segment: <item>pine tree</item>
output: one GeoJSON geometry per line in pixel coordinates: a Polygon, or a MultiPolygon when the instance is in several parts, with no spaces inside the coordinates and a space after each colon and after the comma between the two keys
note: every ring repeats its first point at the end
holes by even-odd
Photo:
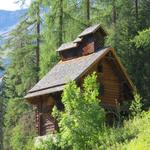
{"type": "Polygon", "coordinates": [[[2,90],[3,92],[2,83],[1,82],[3,81],[0,81],[0,149],[3,150],[3,133],[4,125],[3,127],[4,123],[4,106],[3,95],[1,94],[3,94],[2,90]]]}
{"type": "MultiPolygon", "coordinates": [[[[1,46],[0,47],[0,71],[3,70],[4,70],[3,64],[2,61],[2,57],[1,57],[3,53],[1,46]]],[[[0,38],[1,40],[1,36],[0,38]]]]}
{"type": "MultiPolygon", "coordinates": [[[[7,71],[7,72],[4,79],[5,91],[5,100],[6,104],[5,113],[5,122],[4,147],[7,149],[15,149],[11,139],[14,139],[12,133],[16,131],[13,130],[18,126],[22,124],[19,120],[29,112],[31,117],[33,113],[34,114],[31,110],[32,110],[23,100],[22,96],[23,97],[28,89],[35,83],[36,79],[34,75],[36,72],[35,67],[35,63],[32,67],[32,58],[30,61],[31,56],[30,55],[32,50],[28,47],[28,51],[25,52],[25,47],[20,48],[18,47],[20,49],[15,49],[13,52],[13,60],[11,65],[7,71]],[[28,66],[27,65],[26,67],[27,63],[29,63],[28,66]],[[23,54],[24,56],[21,55],[23,54]]],[[[28,128],[28,132],[30,132],[31,136],[35,134],[29,129],[28,128]]],[[[32,120],[28,121],[24,125],[30,124],[32,120]]],[[[20,132],[23,134],[25,130],[24,129],[20,132]]],[[[24,140],[25,134],[24,137],[20,140],[25,142],[24,140]]],[[[16,41],[19,43],[19,40],[16,41]]],[[[35,125],[32,122],[33,126],[35,125]]],[[[24,143],[25,145],[28,143],[24,143]]],[[[24,41],[25,43],[25,38],[24,41]]]]}
{"type": "Polygon", "coordinates": [[[144,106],[146,106],[146,108],[150,106],[149,98],[150,98],[149,90],[150,90],[149,86],[150,82],[150,77],[149,79],[150,73],[149,69],[150,67],[150,58],[149,60],[150,54],[150,50],[149,52],[150,46],[150,29],[147,29],[140,32],[139,31],[139,35],[135,36],[133,40],[132,41],[136,48],[135,54],[134,52],[133,55],[133,61],[135,62],[134,65],[136,66],[132,66],[133,72],[134,70],[133,77],[134,78],[137,88],[139,89],[140,93],[141,94],[143,98],[144,106]]]}
{"type": "MultiPolygon", "coordinates": [[[[114,0],[110,1],[106,0],[49,0],[33,0],[26,14],[17,27],[11,33],[7,42],[7,47],[12,50],[10,54],[11,64],[7,70],[4,79],[4,99],[1,100],[0,109],[0,117],[3,121],[3,108],[5,102],[6,110],[5,117],[6,121],[5,134],[5,146],[8,145],[8,149],[22,149],[23,145],[27,145],[28,141],[24,140],[19,144],[19,140],[25,137],[30,139],[30,135],[24,131],[27,127],[23,125],[31,126],[24,121],[30,116],[33,115],[32,109],[22,101],[22,98],[29,89],[44,75],[52,68],[54,64],[58,61],[59,57],[56,52],[56,49],[64,42],[72,41],[84,29],[91,24],[101,23],[109,33],[108,44],[115,48],[129,72],[142,97],[144,102],[144,106],[149,106],[148,101],[150,97],[149,92],[149,85],[150,83],[149,78],[150,74],[149,69],[149,48],[150,50],[149,41],[150,14],[149,16],[150,0],[133,0],[135,1],[127,0],[123,1],[119,0],[114,0]],[[21,132],[22,134],[15,136],[15,132],[21,132]],[[15,120],[11,120],[14,116],[15,120]],[[20,124],[23,121],[24,125],[20,124]],[[22,121],[21,118],[24,118],[22,121]]],[[[71,88],[74,95],[78,93],[78,88],[72,85],[71,88]]],[[[87,92],[83,97],[87,94],[89,98],[92,94],[87,92]]],[[[0,123],[0,129],[2,129],[2,121],[0,123]]],[[[1,65],[0,63],[0,69],[2,69],[1,65]]],[[[81,104],[83,99],[81,99],[81,104]]]]}
{"type": "Polygon", "coordinates": [[[0,61],[0,71],[3,70],[4,70],[3,64],[1,59],[0,61]]]}
{"type": "Polygon", "coordinates": [[[85,0],[85,19],[88,26],[90,23],[90,0],[85,0]]]}
{"type": "Polygon", "coordinates": [[[139,12],[138,3],[139,3],[138,0],[135,0],[135,10],[136,14],[135,12],[136,16],[135,14],[136,18],[137,23],[138,21],[138,12],[139,14],[138,10],[139,12]]]}
{"type": "Polygon", "coordinates": [[[82,29],[82,28],[86,26],[86,23],[82,22],[83,18],[81,11],[81,2],[80,2],[76,0],[71,1],[69,0],[58,0],[54,1],[48,1],[44,3],[43,4],[45,8],[47,11],[44,15],[45,20],[44,22],[42,35],[43,39],[41,46],[41,51],[42,51],[40,60],[41,58],[40,69],[41,69],[40,74],[41,76],[45,75],[58,60],[58,54],[56,53],[56,49],[64,42],[72,41],[79,34],[82,29]]]}
{"type": "Polygon", "coordinates": [[[34,36],[35,40],[35,45],[36,57],[36,61],[37,77],[37,82],[39,79],[40,63],[40,49],[41,33],[41,9],[42,1],[40,0],[36,0],[32,2],[30,7],[29,10],[28,16],[27,16],[30,23],[30,27],[33,27],[32,31],[30,31],[33,36],[34,36]]]}
{"type": "MultiPolygon", "coordinates": [[[[26,122],[27,117],[24,116],[33,116],[34,114],[33,109],[26,104],[23,100],[23,97],[30,88],[37,82],[38,76],[38,72],[37,68],[39,64],[39,49],[40,45],[39,36],[40,28],[38,19],[36,18],[31,18],[31,15],[32,17],[34,11],[30,10],[14,30],[11,32],[7,41],[7,45],[6,45],[11,51],[10,55],[11,63],[11,64],[7,70],[4,79],[4,83],[5,89],[4,91],[6,104],[5,123],[4,145],[5,149],[23,149],[22,145],[26,145],[29,141],[26,139],[32,140],[33,136],[35,135],[34,131],[32,127],[34,127],[34,119],[31,120],[26,122]],[[18,128],[22,134],[21,134],[16,137],[14,132],[18,132],[18,128]],[[29,130],[25,130],[26,126],[30,126],[29,130]],[[22,126],[22,121],[27,123],[26,124],[24,123],[22,126]],[[23,141],[21,142],[23,143],[19,143],[19,140],[23,141]],[[18,138],[18,142],[17,139],[14,141],[15,138],[18,138]],[[11,119],[13,118],[14,120],[11,119]]],[[[37,9],[37,6],[35,2],[34,5],[30,5],[34,8],[33,10],[37,9]]]]}

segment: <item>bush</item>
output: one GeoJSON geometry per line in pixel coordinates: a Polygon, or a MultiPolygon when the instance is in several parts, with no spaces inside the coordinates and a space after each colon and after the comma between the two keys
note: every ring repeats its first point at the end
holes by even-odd
{"type": "Polygon", "coordinates": [[[98,147],[97,142],[98,144],[98,132],[102,131],[104,125],[105,119],[105,114],[104,109],[102,109],[100,105],[100,101],[98,98],[99,94],[98,90],[99,88],[96,82],[96,76],[94,72],[91,76],[89,76],[84,80],[83,89],[81,89],[76,85],[74,81],[71,82],[67,85],[66,86],[62,97],[62,101],[65,107],[65,112],[60,113],[59,123],[60,133],[60,145],[63,149],[64,148],[68,147],[74,150],[84,149],[88,150],[89,149],[94,149],[98,147]]]}
{"type": "Polygon", "coordinates": [[[136,93],[134,96],[134,101],[133,99],[132,103],[130,107],[131,115],[134,116],[138,115],[142,110],[142,106],[141,99],[142,99],[139,94],[136,93]]]}
{"type": "Polygon", "coordinates": [[[59,143],[59,138],[58,134],[53,135],[55,134],[49,134],[51,135],[47,135],[42,137],[38,137],[36,138],[34,146],[35,150],[59,150],[58,141],[59,143]]]}
{"type": "Polygon", "coordinates": [[[100,107],[100,100],[97,98],[99,94],[98,86],[96,82],[96,77],[95,73],[87,77],[84,81],[83,87],[82,89],[77,86],[74,81],[69,83],[65,88],[62,98],[62,101],[65,107],[65,112],[59,112],[55,106],[53,112],[54,117],[56,117],[59,122],[59,126],[60,132],[54,135],[49,135],[51,136],[45,138],[45,140],[39,140],[39,142],[36,142],[36,150],[106,150],[110,149],[115,150],[125,150],[123,149],[131,150],[137,149],[148,150],[150,141],[149,139],[150,131],[150,111],[141,113],[141,97],[137,94],[134,96],[135,98],[131,106],[132,113],[137,115],[129,120],[124,121],[123,126],[119,127],[114,127],[112,128],[105,125],[105,113],[104,109],[100,107]]]}

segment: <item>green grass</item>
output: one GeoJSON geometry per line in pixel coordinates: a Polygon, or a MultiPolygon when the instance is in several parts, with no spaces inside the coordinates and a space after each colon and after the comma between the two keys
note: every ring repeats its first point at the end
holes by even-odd
{"type": "MultiPolygon", "coordinates": [[[[127,121],[125,121],[123,126],[121,127],[116,128],[104,127],[103,128],[98,134],[99,139],[98,137],[97,149],[94,150],[150,150],[150,111],[146,111],[148,112],[143,112],[137,116],[127,121]]],[[[47,150],[50,148],[44,146],[44,149],[42,148],[37,149],[39,150],[47,150]]],[[[52,144],[50,139],[50,144],[48,145],[52,144]]],[[[48,144],[49,142],[48,143],[45,144],[48,144]]]]}
{"type": "Polygon", "coordinates": [[[123,127],[115,131],[114,130],[112,131],[116,134],[113,134],[117,137],[114,138],[114,145],[113,143],[112,148],[120,150],[150,150],[150,111],[146,112],[144,112],[130,120],[125,122],[123,127]],[[122,138],[122,142],[121,140],[122,138]]]}

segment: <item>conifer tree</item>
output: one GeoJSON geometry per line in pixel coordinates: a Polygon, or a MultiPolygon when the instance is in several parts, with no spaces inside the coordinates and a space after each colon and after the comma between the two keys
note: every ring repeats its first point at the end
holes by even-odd
{"type": "MultiPolygon", "coordinates": [[[[149,69],[149,59],[150,55],[149,51],[150,47],[149,40],[150,14],[149,16],[150,0],[133,0],[135,1],[127,0],[123,1],[119,0],[113,0],[111,1],[105,0],[33,0],[30,7],[27,11],[26,14],[17,27],[11,33],[7,42],[7,47],[12,50],[10,54],[11,64],[7,70],[4,79],[4,98],[0,106],[0,118],[3,118],[2,107],[5,101],[6,110],[5,117],[6,121],[5,128],[5,145],[9,147],[5,149],[14,149],[18,148],[22,149],[22,145],[27,145],[27,141],[25,140],[19,145],[19,139],[25,139],[22,137],[28,137],[30,140],[30,134],[23,132],[26,127],[20,123],[23,121],[26,126],[30,125],[25,122],[27,116],[32,116],[33,113],[31,108],[22,101],[22,98],[25,94],[41,77],[47,73],[58,60],[59,56],[57,55],[56,50],[62,43],[74,40],[81,31],[91,24],[101,23],[109,33],[108,44],[115,48],[129,72],[142,97],[143,97],[144,105],[148,106],[150,96],[149,91],[149,85],[150,83],[149,78],[150,74],[149,69]],[[15,132],[21,132],[22,134],[15,136],[15,132]],[[15,116],[14,120],[11,119],[15,116]]],[[[70,88],[74,94],[78,94],[78,90],[71,84],[70,88]]],[[[2,129],[2,121],[0,119],[0,129],[2,129]]],[[[0,69],[2,69],[2,65],[0,63],[0,69]]],[[[89,98],[91,95],[87,91],[89,98]]],[[[23,2],[26,0],[19,0],[23,2]]],[[[81,104],[83,99],[81,99],[81,104]]]]}
{"type": "MultiPolygon", "coordinates": [[[[3,54],[1,46],[0,47],[0,71],[4,69],[2,59],[1,55],[3,54]]],[[[1,40],[1,36],[0,38],[1,40]]]]}
{"type": "Polygon", "coordinates": [[[42,3],[47,11],[48,12],[44,14],[45,21],[44,22],[42,35],[43,39],[41,46],[42,54],[41,52],[41,57],[40,70],[41,68],[40,75],[42,76],[46,74],[50,69],[58,60],[58,54],[56,53],[56,49],[64,42],[66,42],[74,40],[81,30],[82,28],[86,26],[86,23],[82,22],[83,19],[80,20],[81,16],[80,17],[81,9],[80,11],[81,6],[80,5],[81,2],[79,2],[76,0],[71,1],[69,0],[58,0],[54,1],[47,1],[42,3]]]}
{"type": "Polygon", "coordinates": [[[38,18],[39,13],[37,9],[37,6],[39,9],[39,4],[38,6],[36,2],[30,6],[34,9],[32,11],[30,8],[30,12],[25,15],[25,16],[15,29],[11,32],[7,41],[7,45],[5,46],[11,50],[10,57],[11,61],[11,65],[9,67],[6,71],[5,77],[4,80],[5,92],[4,90],[5,96],[5,101],[7,101],[6,105],[7,105],[6,109],[5,118],[5,124],[4,145],[5,149],[22,149],[22,145],[27,145],[28,141],[27,139],[31,140],[34,135],[35,135],[32,126],[34,126],[33,119],[22,125],[22,122],[26,122],[24,121],[27,120],[26,116],[33,116],[34,114],[32,108],[27,105],[23,100],[25,98],[23,98],[27,91],[36,83],[39,78],[38,71],[39,59],[39,55],[40,39],[39,41],[40,27],[38,18]],[[22,132],[22,136],[21,134],[16,137],[14,132],[22,132]],[[28,131],[24,130],[25,126],[29,126],[31,127],[28,131]],[[18,138],[18,142],[13,140],[15,139],[13,138],[18,138]],[[19,143],[19,139],[21,139],[23,143],[19,143]],[[35,10],[37,10],[37,15],[36,13],[34,14],[35,10]],[[37,17],[33,17],[33,13],[35,16],[37,17]],[[12,111],[15,109],[17,111],[12,111]],[[12,118],[14,119],[12,122],[12,118]],[[25,120],[21,119],[24,118],[25,120]],[[20,131],[17,130],[19,129],[20,131]]]}
{"type": "Polygon", "coordinates": [[[39,79],[40,63],[40,52],[41,54],[40,49],[41,33],[41,22],[42,24],[41,17],[41,9],[42,1],[40,0],[36,0],[32,2],[30,7],[29,10],[28,16],[27,16],[30,23],[29,29],[31,27],[33,28],[32,31],[30,31],[33,36],[34,36],[35,40],[35,47],[36,57],[36,61],[37,77],[37,82],[39,79]]]}
{"type": "Polygon", "coordinates": [[[2,81],[0,81],[0,150],[3,150],[3,133],[4,125],[3,127],[4,123],[4,104],[2,92],[2,81]]]}
{"type": "Polygon", "coordinates": [[[85,14],[85,19],[87,23],[88,26],[90,22],[90,0],[85,0],[85,11],[86,9],[85,14]]]}
{"type": "MultiPolygon", "coordinates": [[[[4,148],[7,149],[14,149],[14,145],[12,144],[11,137],[13,140],[12,134],[13,130],[15,132],[13,129],[18,126],[20,118],[21,118],[30,110],[32,110],[28,105],[24,103],[23,98],[23,97],[28,89],[34,84],[35,84],[36,78],[36,71],[35,58],[35,54],[33,51],[32,41],[32,37],[28,35],[28,31],[26,28],[26,23],[25,25],[23,21],[20,25],[18,25],[17,29],[12,32],[10,36],[9,42],[7,46],[11,48],[12,52],[10,57],[12,61],[11,64],[7,70],[4,79],[4,84],[5,88],[4,93],[6,105],[5,112],[5,121],[4,148]]],[[[30,115],[34,114],[30,111],[30,115]]],[[[30,123],[29,121],[27,124],[30,123]]],[[[31,134],[33,133],[32,131],[31,134]]]]}

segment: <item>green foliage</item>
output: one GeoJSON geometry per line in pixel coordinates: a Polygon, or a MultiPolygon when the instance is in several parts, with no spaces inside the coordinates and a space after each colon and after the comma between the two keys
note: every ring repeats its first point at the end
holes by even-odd
{"type": "MultiPolygon", "coordinates": [[[[59,58],[56,52],[61,43],[73,40],[85,27],[91,24],[101,23],[107,29],[109,34],[107,43],[116,49],[123,62],[130,74],[141,96],[143,97],[142,102],[145,108],[146,107],[150,106],[149,98],[150,100],[150,77],[150,64],[150,41],[150,33],[149,29],[150,25],[150,17],[149,12],[150,4],[150,0],[140,0],[138,3],[138,11],[136,11],[135,2],[128,0],[123,1],[119,0],[114,0],[110,1],[106,0],[91,0],[88,8],[88,1],[74,0],[50,0],[44,1],[38,0],[34,0],[25,16],[17,26],[10,34],[7,43],[7,48],[12,50],[10,54],[11,64],[7,70],[4,79],[4,98],[1,106],[5,106],[5,132],[4,137],[5,149],[30,149],[33,137],[35,134],[31,126],[33,118],[25,118],[33,115],[32,109],[23,102],[22,98],[29,89],[34,85],[38,78],[43,76],[57,63],[59,58]],[[37,67],[37,52],[36,54],[39,45],[40,63],[37,67]],[[90,19],[87,21],[87,9],[90,10],[90,19]],[[37,31],[37,26],[41,26],[39,34],[37,31]]],[[[125,122],[125,126],[121,128],[113,129],[103,126],[105,115],[97,100],[98,90],[94,75],[87,78],[82,88],[77,87],[75,83],[71,82],[66,88],[63,97],[63,102],[65,106],[65,113],[60,113],[55,111],[60,122],[60,129],[62,133],[58,134],[60,148],[87,149],[123,149],[129,149],[137,145],[143,149],[141,142],[146,144],[146,135],[139,133],[145,131],[138,128],[139,124],[130,128],[129,124],[125,122]],[[134,142],[128,143],[132,138],[134,142]],[[137,133],[139,136],[135,139],[137,133]]],[[[141,112],[140,97],[136,97],[133,105],[134,113],[141,112]]],[[[144,120],[144,116],[140,118],[139,113],[136,117],[139,123],[143,124],[140,120],[144,120]]],[[[49,148],[53,149],[58,147],[54,143],[50,143],[49,148]]],[[[135,120],[130,120],[129,123],[134,124],[135,120]]],[[[0,113],[0,118],[3,118],[4,113],[0,113]]],[[[1,64],[0,62],[0,69],[2,69],[1,64]]],[[[24,2],[24,0],[19,1],[24,2]]]]}
{"type": "Polygon", "coordinates": [[[33,37],[34,36],[29,36],[29,32],[27,24],[23,21],[10,33],[10,35],[6,47],[12,50],[10,54],[11,64],[7,70],[6,69],[6,73],[4,77],[4,92],[3,92],[5,104],[4,125],[5,123],[4,132],[4,149],[25,149],[25,145],[30,141],[35,134],[34,128],[26,128],[26,126],[30,126],[34,126],[33,119],[29,121],[28,119],[31,119],[30,115],[31,116],[34,114],[32,110],[28,105],[23,102],[23,97],[28,89],[35,83],[37,77],[36,70],[36,66],[34,61],[35,59],[34,45],[32,45],[33,37]],[[29,118],[24,117],[27,115],[27,113],[29,118]]]}
{"type": "Polygon", "coordinates": [[[47,135],[43,137],[38,137],[36,138],[34,146],[35,150],[60,150],[59,146],[58,145],[59,139],[58,134],[53,135],[55,134],[50,134],[48,135],[47,135]]]}
{"type": "Polygon", "coordinates": [[[4,133],[4,147],[5,149],[20,150],[18,149],[26,150],[26,148],[28,145],[31,150],[32,146],[31,148],[28,144],[31,144],[31,142],[33,138],[36,134],[35,132],[34,113],[31,108],[20,99],[10,99],[7,103],[6,113],[4,117],[5,124],[4,133]]]}
{"type": "Polygon", "coordinates": [[[149,140],[150,128],[149,129],[150,121],[150,111],[146,111],[148,112],[143,112],[138,116],[137,116],[133,119],[126,122],[125,123],[124,128],[124,132],[128,131],[128,130],[132,131],[132,132],[128,134],[128,137],[132,136],[131,137],[133,138],[125,139],[127,140],[121,143],[118,143],[117,148],[118,146],[118,150],[123,149],[128,149],[126,150],[130,149],[132,150],[137,149],[142,150],[140,149],[144,150],[148,150],[149,149],[149,145],[150,139],[149,140]]]}
{"type": "Polygon", "coordinates": [[[149,107],[150,105],[149,99],[150,97],[150,92],[149,94],[150,86],[149,88],[150,82],[150,77],[149,79],[150,73],[150,69],[149,71],[150,65],[149,67],[150,61],[149,57],[150,55],[150,42],[149,37],[150,33],[150,29],[146,29],[142,31],[132,40],[133,45],[134,43],[136,47],[136,54],[134,54],[134,56],[133,61],[135,62],[133,66],[133,71],[134,71],[133,77],[136,82],[137,88],[139,89],[140,93],[143,98],[143,101],[144,107],[149,107]],[[137,67],[134,68],[134,66],[135,66],[137,67]]]}
{"type": "Polygon", "coordinates": [[[3,64],[1,60],[0,61],[0,70],[4,70],[3,64]]]}
{"type": "Polygon", "coordinates": [[[134,116],[135,116],[141,113],[142,109],[142,105],[141,101],[142,99],[139,94],[136,93],[134,96],[134,100],[132,100],[132,103],[130,107],[131,115],[134,116]]]}
{"type": "Polygon", "coordinates": [[[90,76],[89,76],[84,80],[83,89],[80,89],[75,83],[75,81],[70,82],[68,85],[67,84],[63,93],[62,100],[63,103],[65,108],[65,112],[54,112],[55,116],[57,116],[59,123],[60,133],[58,133],[60,137],[60,141],[59,144],[63,149],[70,148],[75,150],[80,149],[96,149],[98,146],[98,133],[102,132],[104,124],[105,118],[105,113],[103,109],[102,109],[100,105],[100,101],[98,98],[99,94],[99,90],[98,86],[96,82],[96,74],[94,73],[90,76]]]}
{"type": "Polygon", "coordinates": [[[60,132],[51,137],[51,140],[43,140],[40,144],[40,150],[56,149],[84,149],[82,150],[93,149],[97,150],[104,149],[130,149],[130,145],[133,150],[135,146],[144,149],[148,149],[147,145],[149,141],[148,137],[149,133],[149,127],[146,134],[145,135],[145,126],[149,126],[150,120],[149,116],[150,111],[141,113],[141,104],[140,102],[141,98],[137,93],[134,97],[134,102],[132,103],[132,107],[134,116],[136,112],[136,116],[128,121],[125,121],[123,126],[118,128],[111,128],[104,125],[105,115],[104,110],[100,107],[99,102],[97,98],[98,94],[98,86],[96,82],[96,78],[95,74],[87,77],[84,81],[83,88],[81,89],[76,85],[74,81],[69,83],[65,88],[63,95],[62,100],[65,106],[65,112],[59,112],[55,106],[53,114],[59,120],[59,124],[60,132]],[[143,143],[137,143],[141,141],[143,143]]]}
{"type": "Polygon", "coordinates": [[[142,47],[146,47],[150,45],[150,29],[147,29],[141,32],[139,32],[139,35],[135,36],[134,40],[132,41],[135,42],[135,44],[137,48],[142,47]]]}
{"type": "Polygon", "coordinates": [[[17,150],[31,150],[33,146],[33,142],[34,143],[32,138],[30,137],[32,136],[28,136],[26,135],[25,137],[24,131],[23,133],[24,129],[23,125],[17,125],[19,126],[15,126],[15,128],[13,128],[11,137],[10,138],[10,143],[11,141],[10,145],[12,146],[12,149],[17,150]]]}
{"type": "Polygon", "coordinates": [[[35,39],[33,37],[29,35],[29,32],[27,24],[22,21],[10,34],[10,36],[7,42],[6,47],[12,50],[10,54],[11,64],[7,70],[4,80],[5,84],[5,88],[6,96],[11,98],[18,97],[22,97],[26,92],[36,81],[37,76],[36,71],[35,57],[35,53],[34,49],[35,49],[34,45],[32,45],[32,41],[35,39]]]}
{"type": "MultiPolygon", "coordinates": [[[[0,48],[0,71],[3,70],[4,70],[2,59],[1,55],[4,54],[2,52],[1,45],[0,48]]],[[[0,38],[1,40],[1,36],[0,38]]]]}
{"type": "Polygon", "coordinates": [[[141,150],[141,149],[145,150],[149,149],[149,140],[148,136],[150,132],[150,127],[149,129],[150,121],[150,111],[146,112],[143,112],[140,114],[129,120],[127,120],[125,121],[123,126],[119,128],[112,128],[106,127],[103,129],[103,133],[100,134],[99,139],[101,142],[101,144],[99,148],[97,148],[101,150],[105,149],[122,150],[126,149],[127,150],[134,150],[135,148],[141,150]]]}
{"type": "Polygon", "coordinates": [[[86,25],[83,20],[83,6],[77,3],[79,2],[75,0],[72,1],[66,0],[59,1],[61,0],[56,0],[54,1],[43,1],[43,5],[46,10],[47,8],[46,14],[44,11],[44,18],[42,34],[41,51],[40,60],[41,58],[40,69],[40,76],[44,76],[58,61],[58,54],[56,53],[56,49],[63,43],[61,42],[66,42],[70,41],[76,37],[86,25]]]}
{"type": "MultiPolygon", "coordinates": [[[[3,98],[1,90],[1,86],[0,88],[0,149],[3,149],[3,129],[4,119],[4,115],[3,117],[4,113],[4,105],[3,98]]],[[[1,82],[1,84],[2,84],[2,83],[1,82]]]]}
{"type": "MultiPolygon", "coordinates": [[[[116,128],[112,128],[104,126],[96,135],[97,135],[97,143],[93,142],[95,143],[92,142],[91,149],[100,150],[104,150],[104,149],[108,150],[112,149],[113,150],[125,150],[123,149],[130,150],[134,150],[135,148],[139,150],[147,150],[149,149],[149,145],[150,139],[149,140],[150,128],[149,129],[150,121],[150,110],[146,112],[144,112],[144,111],[133,118],[129,120],[124,121],[124,123],[122,127],[116,128]],[[96,146],[97,144],[97,148],[96,146]]],[[[48,145],[45,146],[45,148],[49,145],[51,146],[46,149],[43,150],[46,150],[51,149],[53,144],[53,146],[55,145],[56,150],[60,148],[58,145],[61,140],[59,136],[59,134],[53,137],[55,139],[55,143],[53,140],[46,140],[46,143],[45,142],[43,143],[48,145]]],[[[69,147],[68,148],[66,144],[64,147],[64,149],[73,149],[71,146],[69,147]]],[[[88,149],[81,146],[80,149],[86,150],[88,149]]],[[[67,133],[66,137],[66,139],[68,135],[67,133]]]]}
{"type": "Polygon", "coordinates": [[[35,135],[34,113],[31,107],[24,103],[23,97],[26,93],[36,82],[38,78],[38,73],[39,69],[37,63],[37,40],[40,34],[36,32],[36,26],[39,22],[38,17],[35,17],[35,7],[37,8],[37,6],[34,2],[31,6],[32,8],[32,12],[29,8],[29,12],[25,14],[25,15],[18,24],[9,34],[9,36],[6,42],[5,48],[11,50],[9,57],[11,60],[11,64],[6,71],[4,78],[4,95],[6,108],[5,109],[5,114],[4,121],[5,125],[4,130],[4,149],[13,149],[11,150],[27,149],[31,148],[28,144],[30,143],[35,135]]]}
{"type": "Polygon", "coordinates": [[[115,0],[111,1],[103,0],[101,1],[96,1],[97,5],[95,5],[94,14],[96,13],[96,20],[100,20],[108,29],[109,36],[108,37],[107,43],[115,48],[123,63],[127,69],[131,76],[131,77],[144,100],[144,108],[146,105],[146,107],[150,106],[149,100],[150,96],[148,90],[149,92],[149,87],[148,85],[150,84],[149,79],[149,63],[150,65],[149,59],[149,55],[150,55],[148,43],[149,35],[148,30],[150,26],[150,20],[148,19],[143,19],[145,18],[149,18],[148,11],[150,5],[150,1],[146,0],[136,1],[127,0],[125,1],[115,0]],[[116,20],[114,23],[113,19],[114,13],[115,15],[116,20]],[[139,11],[136,11],[136,3],[134,2],[138,2],[137,9],[139,11]],[[138,36],[138,32],[144,30],[143,34],[141,33],[140,32],[138,36]],[[95,12],[99,11],[102,13],[97,13],[95,12]],[[145,47],[143,44],[146,44],[145,47]],[[131,41],[133,40],[134,42],[131,41]],[[142,45],[140,46],[141,43],[142,45]]]}

